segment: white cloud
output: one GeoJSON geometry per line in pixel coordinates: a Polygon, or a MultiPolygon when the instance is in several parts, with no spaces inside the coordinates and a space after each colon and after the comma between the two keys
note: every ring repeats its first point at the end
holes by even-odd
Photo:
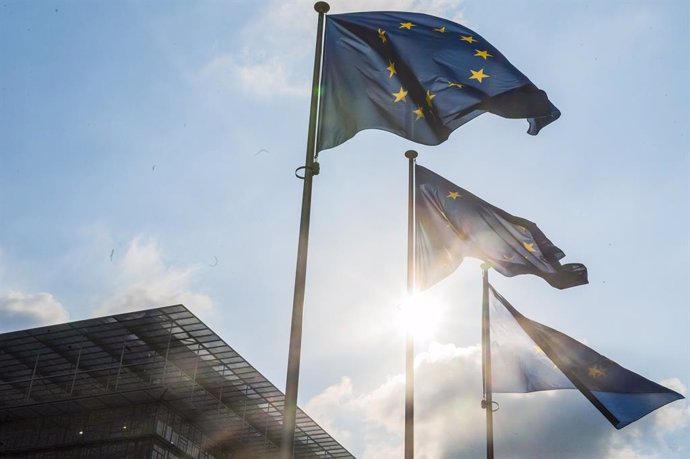
{"type": "Polygon", "coordinates": [[[69,313],[53,295],[47,292],[31,293],[24,293],[23,290],[28,290],[7,277],[9,272],[6,268],[7,262],[3,251],[0,247],[0,286],[4,287],[0,294],[0,331],[4,332],[64,322],[69,319],[69,313]]]}
{"type": "Polygon", "coordinates": [[[341,406],[346,406],[348,401],[352,399],[353,391],[351,380],[345,376],[338,384],[328,387],[325,391],[311,399],[305,407],[305,411],[314,419],[332,436],[343,442],[349,441],[351,437],[351,432],[347,429],[342,429],[335,420],[331,417],[331,411],[333,404],[337,404],[341,406]]]}
{"type": "MultiPolygon", "coordinates": [[[[667,444],[668,435],[688,433],[680,431],[688,427],[688,410],[684,400],[663,408],[621,431],[615,430],[579,392],[571,390],[523,394],[495,394],[494,399],[500,403],[500,409],[494,416],[496,455],[505,458],[562,458],[575,459],[597,457],[609,459],[683,458],[683,450],[667,444]]],[[[481,398],[481,351],[479,346],[462,347],[433,343],[417,356],[415,366],[415,427],[416,457],[423,459],[441,459],[458,457],[479,458],[485,455],[485,416],[479,405],[481,398]]],[[[404,375],[395,375],[371,390],[358,393],[352,380],[347,377],[312,399],[305,408],[322,425],[332,427],[333,435],[360,457],[382,459],[400,457],[402,453],[404,422],[403,409],[404,375]]],[[[666,385],[673,386],[674,381],[666,381],[666,385]]]]}
{"type": "Polygon", "coordinates": [[[650,455],[642,453],[635,451],[632,447],[626,446],[621,446],[623,447],[613,449],[606,455],[606,459],[656,459],[660,456],[654,454],[650,455]]]}
{"type": "MultiPolygon", "coordinates": [[[[60,291],[59,296],[72,298],[66,308],[55,298],[55,294],[46,292],[30,293],[24,292],[36,289],[35,282],[28,282],[24,279],[8,279],[7,262],[0,248],[0,302],[0,331],[10,331],[70,321],[69,310],[78,317],[86,312],[87,316],[112,314],[177,304],[183,304],[195,313],[213,313],[213,302],[209,296],[196,290],[197,275],[201,266],[173,266],[167,263],[155,241],[135,238],[127,243],[121,255],[113,249],[110,258],[102,248],[119,247],[103,229],[89,228],[83,240],[83,245],[65,255],[64,260],[57,271],[61,273],[72,270],[81,277],[80,290],[90,289],[90,291],[69,295],[69,292],[60,291]]],[[[54,282],[49,279],[41,284],[54,282]]]]}
{"type": "Polygon", "coordinates": [[[104,302],[97,310],[97,314],[110,314],[182,303],[191,310],[210,310],[213,306],[213,302],[207,295],[191,291],[197,269],[193,267],[179,268],[166,265],[155,242],[151,241],[143,242],[138,238],[131,241],[123,258],[115,262],[115,271],[113,275],[112,296],[104,302]]]}
{"type": "Polygon", "coordinates": [[[236,84],[253,94],[264,97],[279,95],[296,96],[309,95],[309,87],[308,80],[294,76],[295,70],[290,66],[275,56],[268,57],[266,60],[256,61],[239,58],[228,55],[222,55],[216,57],[206,65],[202,71],[202,76],[212,81],[225,89],[232,89],[236,84]]]}
{"type": "MultiPolygon", "coordinates": [[[[279,1],[275,0],[264,6],[262,15],[253,19],[243,32],[242,51],[234,55],[222,54],[214,57],[202,68],[201,75],[202,81],[208,81],[227,89],[238,87],[254,95],[264,97],[281,95],[286,96],[304,96],[310,93],[317,15],[313,8],[314,0],[299,0],[279,1]]],[[[330,13],[339,13],[375,10],[416,11],[444,17],[459,22],[463,20],[461,8],[462,0],[382,0],[374,2],[365,0],[332,0],[330,13]]]]}
{"type": "MultiPolygon", "coordinates": [[[[690,407],[685,399],[683,401],[669,405],[664,409],[659,411],[654,420],[658,430],[664,432],[682,430],[690,425],[690,407]]],[[[663,385],[672,389],[687,397],[687,390],[680,380],[676,378],[665,380],[659,382],[663,385]]]]}
{"type": "Polygon", "coordinates": [[[69,315],[65,308],[49,293],[39,293],[27,294],[16,291],[12,291],[4,295],[0,296],[0,322],[4,331],[8,331],[12,330],[65,322],[69,319],[69,315]]]}

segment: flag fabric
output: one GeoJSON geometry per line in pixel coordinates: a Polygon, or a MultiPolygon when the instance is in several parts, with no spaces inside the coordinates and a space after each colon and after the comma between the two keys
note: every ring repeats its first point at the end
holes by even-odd
{"type": "Polygon", "coordinates": [[[576,340],[558,331],[526,318],[490,286],[490,322],[491,344],[492,392],[519,393],[558,389],[578,389],[618,430],[671,402],[685,397],[680,394],[624,368],[576,340]]]}
{"type": "Polygon", "coordinates": [[[494,47],[476,32],[454,22],[425,14],[401,12],[365,12],[326,16],[317,151],[328,149],[344,142],[363,129],[382,129],[422,144],[437,145],[446,140],[452,131],[484,112],[489,112],[508,118],[528,118],[529,134],[536,135],[540,129],[558,118],[561,114],[549,100],[545,92],[539,89],[494,47]]]}
{"type": "Polygon", "coordinates": [[[461,263],[465,256],[477,258],[488,263],[497,271],[506,276],[514,276],[520,274],[533,274],[543,278],[554,287],[563,289],[587,283],[587,270],[584,265],[576,263],[561,265],[559,261],[566,255],[548,239],[535,223],[512,215],[486,202],[422,166],[416,165],[415,187],[416,237],[416,282],[419,289],[428,288],[452,273],[461,263]]]}

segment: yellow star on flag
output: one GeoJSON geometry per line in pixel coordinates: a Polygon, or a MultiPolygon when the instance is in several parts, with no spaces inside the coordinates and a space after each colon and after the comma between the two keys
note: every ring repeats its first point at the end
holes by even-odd
{"type": "Polygon", "coordinates": [[[446,29],[444,25],[443,27],[439,28],[434,28],[433,30],[434,32],[445,33],[446,31],[446,29]]]}
{"type": "Polygon", "coordinates": [[[523,242],[523,245],[527,251],[531,253],[535,252],[534,243],[531,243],[523,242]]]}
{"type": "Polygon", "coordinates": [[[391,61],[389,61],[389,65],[386,69],[390,72],[389,77],[390,78],[392,78],[393,75],[397,74],[397,71],[395,67],[395,63],[391,61]]]}
{"type": "Polygon", "coordinates": [[[606,375],[606,370],[596,365],[588,368],[588,373],[591,378],[595,378],[602,377],[606,375]]]}
{"type": "Polygon", "coordinates": [[[472,43],[477,42],[477,40],[472,37],[474,36],[461,36],[460,40],[463,41],[465,41],[471,44],[472,43]]]}
{"type": "Polygon", "coordinates": [[[455,200],[461,197],[460,193],[455,191],[452,191],[448,193],[447,198],[449,198],[455,200]]]}
{"type": "Polygon", "coordinates": [[[384,43],[388,40],[387,39],[385,35],[386,32],[383,30],[379,28],[377,33],[378,33],[379,40],[380,38],[383,44],[384,43]]]}
{"type": "Polygon", "coordinates": [[[482,57],[482,58],[486,60],[489,57],[493,57],[493,55],[489,54],[487,50],[482,51],[475,49],[476,52],[474,56],[482,57]]]}
{"type": "Polygon", "coordinates": [[[400,101],[406,102],[406,96],[408,93],[408,91],[404,90],[401,86],[400,89],[398,93],[392,93],[392,95],[395,96],[394,104],[400,101]]]}
{"type": "Polygon", "coordinates": [[[468,78],[470,79],[474,79],[482,83],[482,79],[491,77],[489,75],[485,74],[483,68],[478,71],[470,70],[472,74],[472,76],[468,78]]]}
{"type": "Polygon", "coordinates": [[[411,30],[412,27],[416,26],[416,25],[410,22],[405,22],[407,23],[400,23],[400,27],[398,28],[404,28],[410,30],[411,30]]]}
{"type": "Polygon", "coordinates": [[[464,86],[463,85],[459,83],[454,82],[450,82],[448,83],[449,87],[456,87],[460,89],[464,86]]]}
{"type": "Polygon", "coordinates": [[[432,106],[432,101],[436,96],[437,95],[432,95],[428,89],[426,92],[426,101],[429,106],[432,106]]]}
{"type": "Polygon", "coordinates": [[[413,110],[413,112],[416,116],[415,120],[418,120],[425,117],[424,114],[423,110],[421,106],[418,106],[416,110],[413,110]]]}

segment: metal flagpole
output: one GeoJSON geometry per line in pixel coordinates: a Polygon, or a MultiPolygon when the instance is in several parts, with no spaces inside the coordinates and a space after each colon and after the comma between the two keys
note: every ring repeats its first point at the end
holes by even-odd
{"type": "Polygon", "coordinates": [[[316,43],[308,134],[305,166],[299,168],[304,170],[304,180],[298,248],[291,327],[285,395],[285,403],[283,413],[283,426],[281,446],[281,459],[293,459],[297,404],[302,332],[302,327],[306,273],[312,187],[312,177],[318,174],[318,163],[314,161],[318,102],[321,65],[322,43],[325,13],[329,12],[330,6],[325,2],[320,1],[314,4],[314,8],[318,13],[317,39],[316,43]]]}
{"type": "MultiPolygon", "coordinates": [[[[405,392],[405,439],[404,448],[405,450],[404,459],[413,459],[414,455],[414,336],[408,325],[406,336],[406,369],[405,392]]],[[[408,228],[408,247],[407,270],[407,290],[408,300],[412,299],[415,292],[415,251],[414,227],[415,223],[414,204],[414,197],[415,159],[418,155],[416,151],[410,150],[405,153],[405,157],[409,159],[408,228]]]]}
{"type": "Polygon", "coordinates": [[[486,410],[487,459],[494,459],[493,436],[493,410],[491,368],[490,329],[489,304],[489,293],[488,270],[491,266],[486,263],[481,265],[482,270],[483,284],[482,319],[482,364],[483,386],[484,397],[481,403],[481,407],[486,410]]]}

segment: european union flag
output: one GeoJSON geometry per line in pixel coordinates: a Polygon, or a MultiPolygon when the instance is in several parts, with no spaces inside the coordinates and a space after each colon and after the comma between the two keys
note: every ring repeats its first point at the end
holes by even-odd
{"type": "Polygon", "coordinates": [[[470,29],[447,20],[425,14],[396,12],[368,12],[331,15],[326,17],[317,152],[339,145],[363,129],[382,129],[422,144],[436,145],[445,141],[452,131],[486,111],[508,118],[527,118],[530,126],[528,132],[533,135],[560,116],[560,112],[549,100],[545,92],[539,89],[484,38],[470,29]]]}
{"type": "Polygon", "coordinates": [[[477,258],[488,263],[498,272],[508,277],[520,274],[533,274],[543,278],[554,287],[563,289],[587,283],[587,270],[583,264],[560,264],[559,260],[566,255],[548,239],[535,223],[512,215],[492,205],[418,164],[415,170],[416,193],[415,200],[416,222],[416,259],[417,285],[422,289],[428,288],[454,271],[466,256],[477,258]]]}
{"type": "Polygon", "coordinates": [[[490,286],[490,319],[493,392],[518,393],[558,389],[578,389],[616,428],[620,429],[659,408],[684,396],[628,370],[565,334],[524,317],[490,286]]]}

